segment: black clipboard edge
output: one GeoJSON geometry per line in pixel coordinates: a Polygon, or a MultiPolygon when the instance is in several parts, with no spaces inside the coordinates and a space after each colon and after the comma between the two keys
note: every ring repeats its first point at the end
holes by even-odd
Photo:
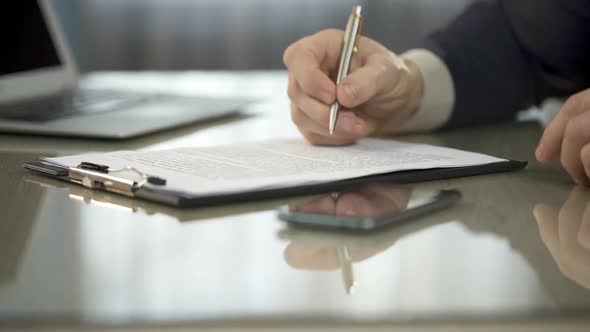
{"type": "MultiPolygon", "coordinates": [[[[141,199],[183,209],[206,207],[266,200],[327,193],[353,189],[359,186],[373,182],[385,182],[403,184],[432,181],[516,171],[524,169],[529,163],[525,161],[508,160],[500,162],[481,165],[452,168],[437,168],[433,169],[404,171],[369,176],[333,182],[292,187],[263,190],[231,194],[224,194],[205,196],[197,196],[169,191],[155,187],[146,186],[136,192],[135,198],[141,199]]],[[[53,176],[30,167],[33,163],[29,163],[24,166],[37,174],[71,183],[67,176],[53,176]]]]}
{"type": "Polygon", "coordinates": [[[529,163],[525,161],[508,160],[500,162],[481,165],[452,168],[440,168],[397,172],[363,177],[340,181],[294,187],[273,189],[231,194],[192,197],[188,196],[172,198],[157,192],[150,192],[145,190],[137,197],[156,201],[181,208],[194,208],[256,201],[327,193],[351,189],[372,182],[385,182],[405,184],[440,180],[516,171],[524,169],[529,163]]]}

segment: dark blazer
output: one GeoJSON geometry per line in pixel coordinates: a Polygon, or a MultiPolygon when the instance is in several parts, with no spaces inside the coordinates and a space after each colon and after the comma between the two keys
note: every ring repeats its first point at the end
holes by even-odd
{"type": "Polygon", "coordinates": [[[516,112],[540,103],[548,97],[566,97],[590,87],[590,0],[491,0],[476,2],[446,28],[431,35],[424,46],[439,55],[448,66],[455,84],[456,106],[446,128],[513,119],[516,112]]]}

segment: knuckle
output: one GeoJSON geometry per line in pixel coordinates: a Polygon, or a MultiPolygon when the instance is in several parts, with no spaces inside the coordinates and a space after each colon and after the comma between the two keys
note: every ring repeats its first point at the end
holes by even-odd
{"type": "Polygon", "coordinates": [[[296,58],[296,54],[300,48],[300,44],[302,43],[304,39],[300,39],[302,40],[297,41],[289,46],[287,48],[284,52],[283,55],[283,62],[285,66],[289,67],[291,62],[292,62],[292,59],[296,58]]]}
{"type": "Polygon", "coordinates": [[[293,61],[293,60],[297,58],[300,53],[304,51],[305,47],[305,45],[309,43],[309,37],[303,37],[286,48],[286,49],[283,54],[283,62],[288,68],[293,61]]]}
{"type": "Polygon", "coordinates": [[[303,38],[287,47],[283,54],[283,62],[287,68],[292,67],[292,66],[294,62],[298,57],[298,56],[301,52],[302,48],[302,44],[304,44],[307,38],[303,38]]]}

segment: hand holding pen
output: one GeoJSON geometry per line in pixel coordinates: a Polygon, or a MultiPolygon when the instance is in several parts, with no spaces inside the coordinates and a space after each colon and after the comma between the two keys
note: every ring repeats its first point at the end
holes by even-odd
{"type": "MultiPolygon", "coordinates": [[[[362,10],[362,6],[355,6],[346,27],[338,71],[336,81],[336,85],[340,84],[349,73],[351,63],[353,54],[358,52],[358,41],[359,41],[363,23],[362,10]]],[[[337,99],[332,105],[330,109],[329,128],[329,134],[334,135],[339,113],[341,106],[337,99]]]]}
{"type": "Polygon", "coordinates": [[[420,105],[423,95],[423,84],[420,72],[415,64],[398,56],[375,41],[356,33],[358,39],[347,45],[355,45],[357,50],[350,58],[348,75],[341,75],[338,85],[331,77],[338,79],[339,70],[343,53],[347,53],[345,32],[340,30],[325,30],[302,39],[293,44],[285,51],[284,61],[289,73],[289,83],[288,94],[291,101],[291,111],[292,119],[308,142],[313,144],[324,145],[342,145],[351,144],[364,137],[371,135],[389,135],[406,122],[420,105]],[[330,132],[330,113],[338,113],[338,117],[332,116],[332,121],[335,125],[332,136],[330,132]],[[330,111],[334,103],[338,103],[338,111],[330,111]]]}

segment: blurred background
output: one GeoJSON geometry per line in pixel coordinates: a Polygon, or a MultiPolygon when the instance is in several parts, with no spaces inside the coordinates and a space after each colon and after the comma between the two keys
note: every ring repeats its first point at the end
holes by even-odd
{"type": "Polygon", "coordinates": [[[193,69],[206,70],[225,69],[229,70],[282,69],[282,53],[289,44],[304,36],[326,28],[343,28],[353,5],[361,3],[365,6],[366,23],[364,33],[399,53],[418,44],[423,37],[434,29],[442,27],[473,0],[313,0],[82,0],[52,0],[57,8],[81,71],[108,70],[178,70],[193,69]]]}

